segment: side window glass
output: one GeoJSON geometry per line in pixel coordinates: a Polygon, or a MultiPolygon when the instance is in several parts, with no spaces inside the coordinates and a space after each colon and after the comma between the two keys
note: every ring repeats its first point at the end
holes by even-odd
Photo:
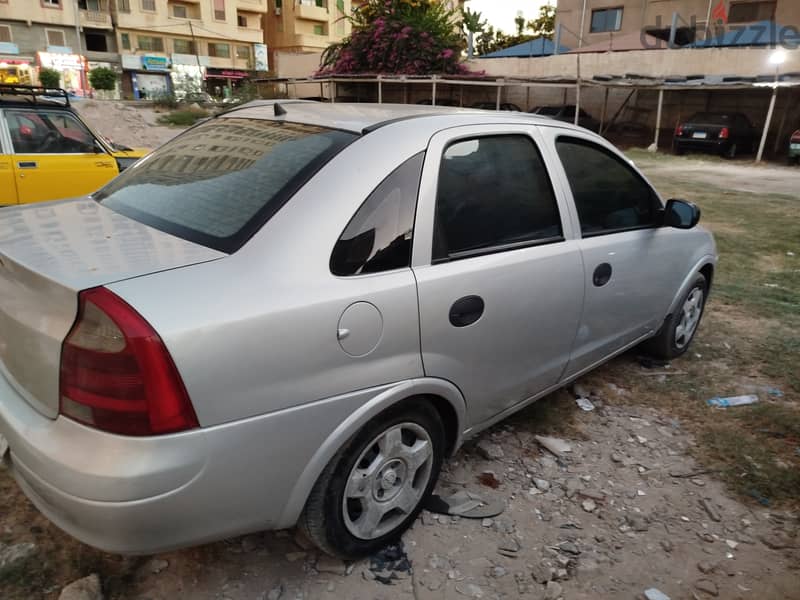
{"type": "Polygon", "coordinates": [[[94,139],[90,132],[72,115],[66,112],[56,111],[28,111],[8,110],[7,115],[7,120],[15,153],[24,154],[94,153],[94,139]]]}
{"type": "Polygon", "coordinates": [[[331,258],[330,267],[333,274],[343,276],[380,272],[410,267],[413,227],[424,152],[408,160],[389,175],[370,195],[353,217],[336,243],[331,258]]]}
{"type": "Polygon", "coordinates": [[[660,202],[650,186],[632,169],[614,154],[595,144],[575,138],[561,137],[556,142],[557,151],[565,170],[572,192],[584,236],[594,235],[623,230],[656,226],[659,220],[660,202]]]}
{"type": "Polygon", "coordinates": [[[437,193],[433,253],[434,260],[462,257],[509,246],[562,240],[562,228],[555,196],[541,155],[531,139],[523,135],[505,135],[474,138],[453,143],[445,150],[440,167],[437,193]]]}

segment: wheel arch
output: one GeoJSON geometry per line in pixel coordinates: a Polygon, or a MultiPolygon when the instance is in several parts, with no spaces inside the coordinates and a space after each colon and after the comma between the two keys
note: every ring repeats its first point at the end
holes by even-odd
{"type": "Polygon", "coordinates": [[[663,320],[666,321],[678,308],[679,303],[692,285],[697,275],[702,273],[707,281],[707,287],[706,296],[710,290],[713,278],[716,259],[711,255],[706,255],[699,259],[690,270],[675,294],[667,312],[663,320]]]}
{"type": "Polygon", "coordinates": [[[385,411],[405,401],[412,399],[423,399],[430,402],[438,412],[444,424],[447,444],[446,455],[451,455],[457,451],[462,442],[462,433],[465,427],[466,411],[466,404],[461,393],[455,385],[445,380],[433,378],[421,378],[402,382],[383,390],[340,423],[319,447],[297,479],[276,525],[279,528],[290,527],[296,524],[314,485],[327,465],[341,448],[368,422],[385,411]]]}

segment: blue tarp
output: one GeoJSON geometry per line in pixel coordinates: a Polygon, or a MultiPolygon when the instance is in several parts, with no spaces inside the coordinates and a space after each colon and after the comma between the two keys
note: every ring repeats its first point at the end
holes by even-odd
{"type": "Polygon", "coordinates": [[[766,46],[783,47],[787,49],[796,49],[800,47],[800,30],[794,26],[783,26],[773,21],[762,21],[746,25],[727,25],[724,32],[714,36],[715,31],[712,27],[709,37],[703,40],[698,40],[690,46],[695,48],[749,46],[766,46]]]}
{"type": "MultiPolygon", "coordinates": [[[[484,55],[479,56],[478,58],[500,58],[519,57],[542,56],[554,55],[555,51],[555,44],[550,40],[543,37],[539,37],[520,44],[484,55]]],[[[570,48],[559,46],[559,53],[564,53],[569,52],[570,48]]]]}

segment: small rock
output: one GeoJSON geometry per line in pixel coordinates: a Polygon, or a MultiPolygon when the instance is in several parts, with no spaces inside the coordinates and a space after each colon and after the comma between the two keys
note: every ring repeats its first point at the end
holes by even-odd
{"type": "Polygon", "coordinates": [[[707,514],[712,521],[719,522],[721,521],[721,517],[719,513],[714,505],[710,499],[704,498],[700,500],[700,504],[707,514]]]}
{"type": "Polygon", "coordinates": [[[284,592],[284,584],[280,583],[271,589],[267,594],[267,600],[279,600],[282,596],[284,592]]]}
{"type": "Polygon", "coordinates": [[[101,587],[100,580],[97,574],[94,574],[75,581],[64,587],[59,595],[58,600],[102,600],[103,596],[101,587]]]}
{"type": "Polygon", "coordinates": [[[694,585],[695,589],[699,590],[712,596],[717,597],[719,593],[717,586],[714,582],[706,579],[702,579],[695,582],[694,585]]]}
{"type": "Polygon", "coordinates": [[[28,542],[6,546],[0,545],[0,575],[1,575],[32,557],[37,552],[37,545],[28,542]]]}
{"type": "Polygon", "coordinates": [[[569,479],[566,483],[565,491],[567,498],[571,498],[582,488],[581,482],[577,479],[569,479]]]}
{"type": "Polygon", "coordinates": [[[557,600],[562,597],[563,590],[561,585],[554,581],[549,581],[547,584],[544,597],[544,600],[557,600]]]}
{"type": "Polygon", "coordinates": [[[558,457],[562,457],[564,454],[572,451],[571,446],[566,442],[558,438],[543,436],[535,436],[536,441],[545,449],[558,457]]]}
{"type": "Polygon", "coordinates": [[[630,514],[626,516],[627,522],[632,529],[637,532],[644,532],[648,531],[649,527],[646,519],[643,515],[637,514],[630,514]]]}
{"type": "Polygon", "coordinates": [[[517,585],[518,593],[519,597],[525,596],[530,593],[533,586],[532,585],[529,578],[527,578],[525,574],[520,572],[514,573],[514,578],[517,585]]]}
{"type": "Polygon", "coordinates": [[[436,554],[432,554],[428,561],[428,565],[430,569],[435,570],[439,570],[449,566],[449,561],[446,559],[436,554]]]}
{"type": "Polygon", "coordinates": [[[169,567],[169,563],[167,560],[155,558],[149,562],[148,567],[149,571],[154,574],[158,574],[169,567]]]}
{"type": "Polygon", "coordinates": [[[576,556],[580,554],[581,552],[575,543],[568,541],[564,541],[559,544],[558,547],[560,551],[569,554],[576,556]]]}
{"type": "Polygon", "coordinates": [[[481,525],[484,527],[491,527],[494,523],[493,519],[489,518],[485,518],[481,521],[481,525]]]}
{"type": "Polygon", "coordinates": [[[611,458],[612,461],[616,463],[620,463],[624,462],[624,457],[621,455],[617,453],[612,453],[611,458]]]}
{"type": "Polygon", "coordinates": [[[773,532],[772,534],[762,535],[760,539],[764,545],[773,550],[778,550],[798,547],[798,543],[783,532],[773,532]]]}
{"type": "Polygon", "coordinates": [[[533,482],[536,488],[542,492],[546,492],[550,489],[550,485],[549,481],[543,479],[537,478],[533,478],[533,482]]]}
{"type": "Polygon", "coordinates": [[[538,583],[543,585],[551,580],[552,576],[550,568],[540,562],[541,563],[534,563],[531,568],[531,575],[534,580],[538,583]]]}
{"type": "Polygon", "coordinates": [[[321,573],[335,574],[336,575],[344,576],[346,572],[346,565],[342,560],[334,558],[324,554],[322,554],[317,561],[316,566],[316,570],[321,573]]]}
{"type": "Polygon", "coordinates": [[[698,537],[702,540],[708,543],[714,543],[715,541],[714,537],[711,534],[707,532],[697,532],[698,537]]]}
{"type": "Polygon", "coordinates": [[[698,570],[702,572],[703,574],[707,574],[711,573],[716,569],[716,565],[713,564],[707,561],[700,561],[697,565],[698,570]]]}
{"type": "Polygon", "coordinates": [[[652,588],[645,590],[644,595],[647,600],[670,600],[670,597],[665,594],[659,590],[655,588],[652,588]]]}
{"type": "Polygon", "coordinates": [[[565,580],[569,579],[569,573],[566,568],[560,568],[556,570],[555,577],[556,580],[565,580]]]}
{"type": "Polygon", "coordinates": [[[504,453],[501,447],[497,444],[485,440],[481,440],[476,447],[478,453],[486,460],[500,460],[504,458],[504,453]]]}
{"type": "Polygon", "coordinates": [[[596,508],[596,504],[593,500],[589,499],[582,502],[582,506],[583,510],[590,513],[593,512],[596,508]]]}
{"type": "Polygon", "coordinates": [[[456,591],[465,596],[472,598],[477,598],[479,599],[484,597],[484,593],[482,589],[478,586],[474,584],[470,583],[462,582],[458,582],[455,587],[456,591]]]}
{"type": "Polygon", "coordinates": [[[729,548],[734,549],[736,549],[738,546],[738,542],[728,539],[726,540],[726,544],[729,548]]]}
{"type": "Polygon", "coordinates": [[[519,542],[514,536],[506,536],[502,542],[498,546],[498,553],[505,555],[515,555],[522,548],[519,542]]]}
{"type": "Polygon", "coordinates": [[[503,577],[507,574],[507,570],[503,567],[499,565],[494,565],[489,571],[489,576],[493,578],[498,578],[503,577]]]}
{"type": "Polygon", "coordinates": [[[704,487],[705,485],[705,481],[701,479],[697,478],[692,478],[691,480],[690,478],[691,483],[699,487],[704,487]]]}
{"type": "Polygon", "coordinates": [[[669,540],[661,540],[660,544],[662,548],[665,552],[670,553],[673,551],[674,547],[673,543],[669,540]]]}

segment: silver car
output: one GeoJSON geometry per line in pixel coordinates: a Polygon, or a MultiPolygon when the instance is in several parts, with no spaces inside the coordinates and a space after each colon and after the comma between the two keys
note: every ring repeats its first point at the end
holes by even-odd
{"type": "Polygon", "coordinates": [[[87,544],[115,553],[150,553],[265,529],[301,526],[320,549],[344,557],[362,557],[396,537],[413,521],[436,481],[443,460],[474,434],[638,343],[666,359],[685,353],[697,329],[718,259],[713,237],[698,225],[699,209],[679,199],[664,203],[643,175],[610,144],[589,131],[537,116],[432,107],[259,101],[222,114],[185,132],[132,167],[90,198],[4,209],[0,219],[0,451],[23,491],[53,523],[87,544]]]}

